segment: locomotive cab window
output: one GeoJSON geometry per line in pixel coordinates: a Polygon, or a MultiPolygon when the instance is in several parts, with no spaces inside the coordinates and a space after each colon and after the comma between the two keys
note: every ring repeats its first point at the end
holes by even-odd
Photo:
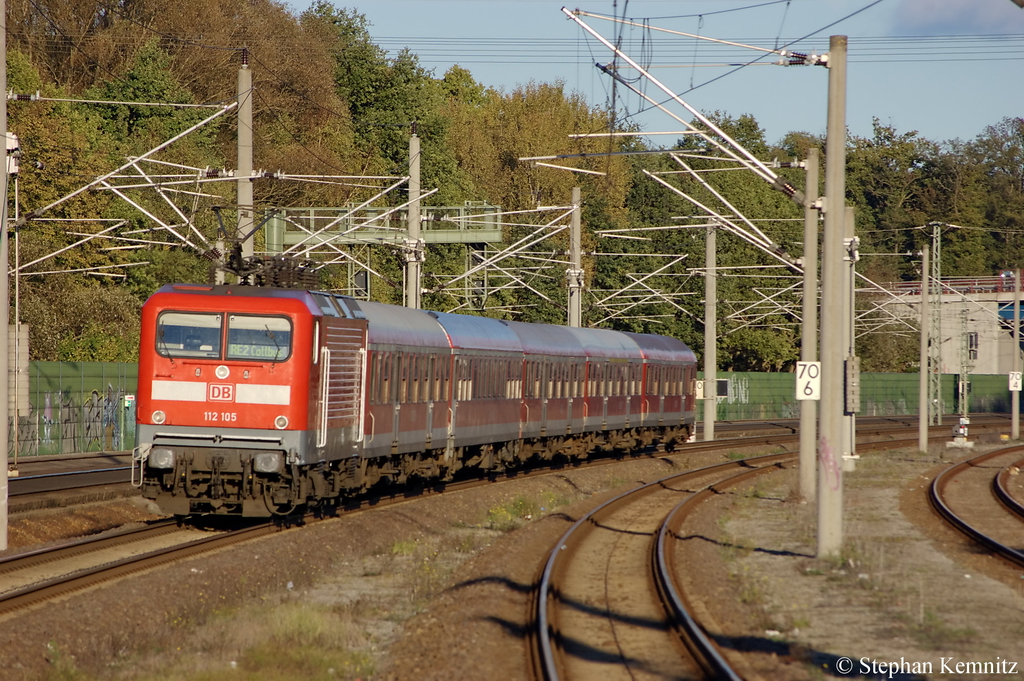
{"type": "Polygon", "coordinates": [[[268,316],[230,315],[228,320],[227,359],[281,362],[290,357],[292,329],[290,320],[284,317],[268,316]]]}
{"type": "Polygon", "coordinates": [[[157,323],[156,341],[158,354],[166,357],[189,358],[208,358],[215,359],[220,358],[222,314],[208,313],[168,312],[160,313],[157,323]]]}

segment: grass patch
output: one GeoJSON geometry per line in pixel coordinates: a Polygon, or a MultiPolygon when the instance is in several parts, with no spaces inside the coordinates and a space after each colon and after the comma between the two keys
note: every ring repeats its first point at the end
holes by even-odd
{"type": "MultiPolygon", "coordinates": [[[[202,645],[198,652],[170,654],[170,659],[162,658],[158,668],[141,669],[130,660],[119,664],[134,681],[221,681],[228,678],[239,681],[305,681],[309,679],[335,679],[339,681],[351,681],[368,678],[376,672],[370,655],[352,649],[362,636],[353,625],[347,613],[331,607],[291,602],[268,609],[246,609],[229,618],[219,617],[203,628],[202,645]]],[[[47,658],[51,666],[44,678],[48,681],[97,681],[111,678],[111,670],[95,675],[77,669],[73,658],[62,653],[58,646],[50,643],[47,658]]]]}
{"type": "Polygon", "coordinates": [[[627,484],[631,481],[629,479],[613,476],[607,479],[604,486],[607,489],[614,489],[622,486],[627,484]]]}
{"type": "Polygon", "coordinates": [[[391,555],[400,556],[412,556],[416,551],[419,543],[414,540],[400,540],[392,544],[389,551],[391,555]]]}
{"type": "Polygon", "coordinates": [[[45,681],[89,681],[90,677],[77,669],[73,656],[66,655],[55,642],[51,641],[46,645],[46,660],[51,665],[45,676],[45,681]]]}
{"type": "Polygon", "coordinates": [[[909,634],[924,648],[934,650],[948,650],[973,642],[977,635],[977,631],[969,627],[954,627],[948,624],[932,611],[925,611],[922,621],[909,627],[909,634]]]}
{"type": "Polygon", "coordinates": [[[518,528],[526,521],[530,520],[540,512],[540,505],[533,500],[522,496],[518,496],[509,502],[492,508],[487,511],[487,524],[490,528],[500,531],[507,532],[518,528]]]}
{"type": "MultiPolygon", "coordinates": [[[[257,681],[288,681],[317,678],[356,679],[371,675],[374,667],[365,654],[326,650],[312,646],[300,645],[284,647],[263,647],[246,651],[235,668],[242,674],[232,674],[230,678],[257,681]]],[[[196,677],[197,681],[219,681],[225,677],[224,671],[196,677]]]]}

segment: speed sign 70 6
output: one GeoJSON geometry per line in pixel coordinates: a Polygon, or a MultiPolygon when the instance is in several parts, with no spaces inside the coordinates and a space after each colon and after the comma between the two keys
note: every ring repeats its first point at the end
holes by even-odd
{"type": "Polygon", "coordinates": [[[796,379],[796,400],[820,400],[821,372],[821,362],[805,362],[801,361],[797,362],[796,379]]]}

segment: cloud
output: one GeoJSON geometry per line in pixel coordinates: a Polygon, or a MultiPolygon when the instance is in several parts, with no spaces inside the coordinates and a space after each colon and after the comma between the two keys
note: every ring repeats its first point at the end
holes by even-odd
{"type": "Polygon", "coordinates": [[[1019,7],[1011,0],[901,0],[895,15],[894,33],[920,35],[1015,33],[1024,32],[1024,8],[1019,7]]]}

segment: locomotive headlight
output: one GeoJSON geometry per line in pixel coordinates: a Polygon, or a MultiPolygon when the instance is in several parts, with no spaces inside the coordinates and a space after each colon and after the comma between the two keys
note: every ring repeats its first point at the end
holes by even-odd
{"type": "Polygon", "coordinates": [[[279,473],[283,471],[284,458],[280,452],[263,452],[255,455],[254,460],[254,468],[256,472],[263,473],[279,473]]]}
{"type": "Polygon", "coordinates": [[[277,429],[283,429],[287,428],[289,422],[286,416],[280,415],[275,419],[274,424],[277,429]]]}
{"type": "Polygon", "coordinates": [[[162,469],[172,469],[175,465],[175,455],[173,450],[165,448],[154,448],[149,454],[148,463],[151,468],[162,469]]]}
{"type": "Polygon", "coordinates": [[[166,419],[165,413],[161,410],[155,410],[152,415],[152,420],[155,424],[159,425],[164,423],[166,419]]]}

